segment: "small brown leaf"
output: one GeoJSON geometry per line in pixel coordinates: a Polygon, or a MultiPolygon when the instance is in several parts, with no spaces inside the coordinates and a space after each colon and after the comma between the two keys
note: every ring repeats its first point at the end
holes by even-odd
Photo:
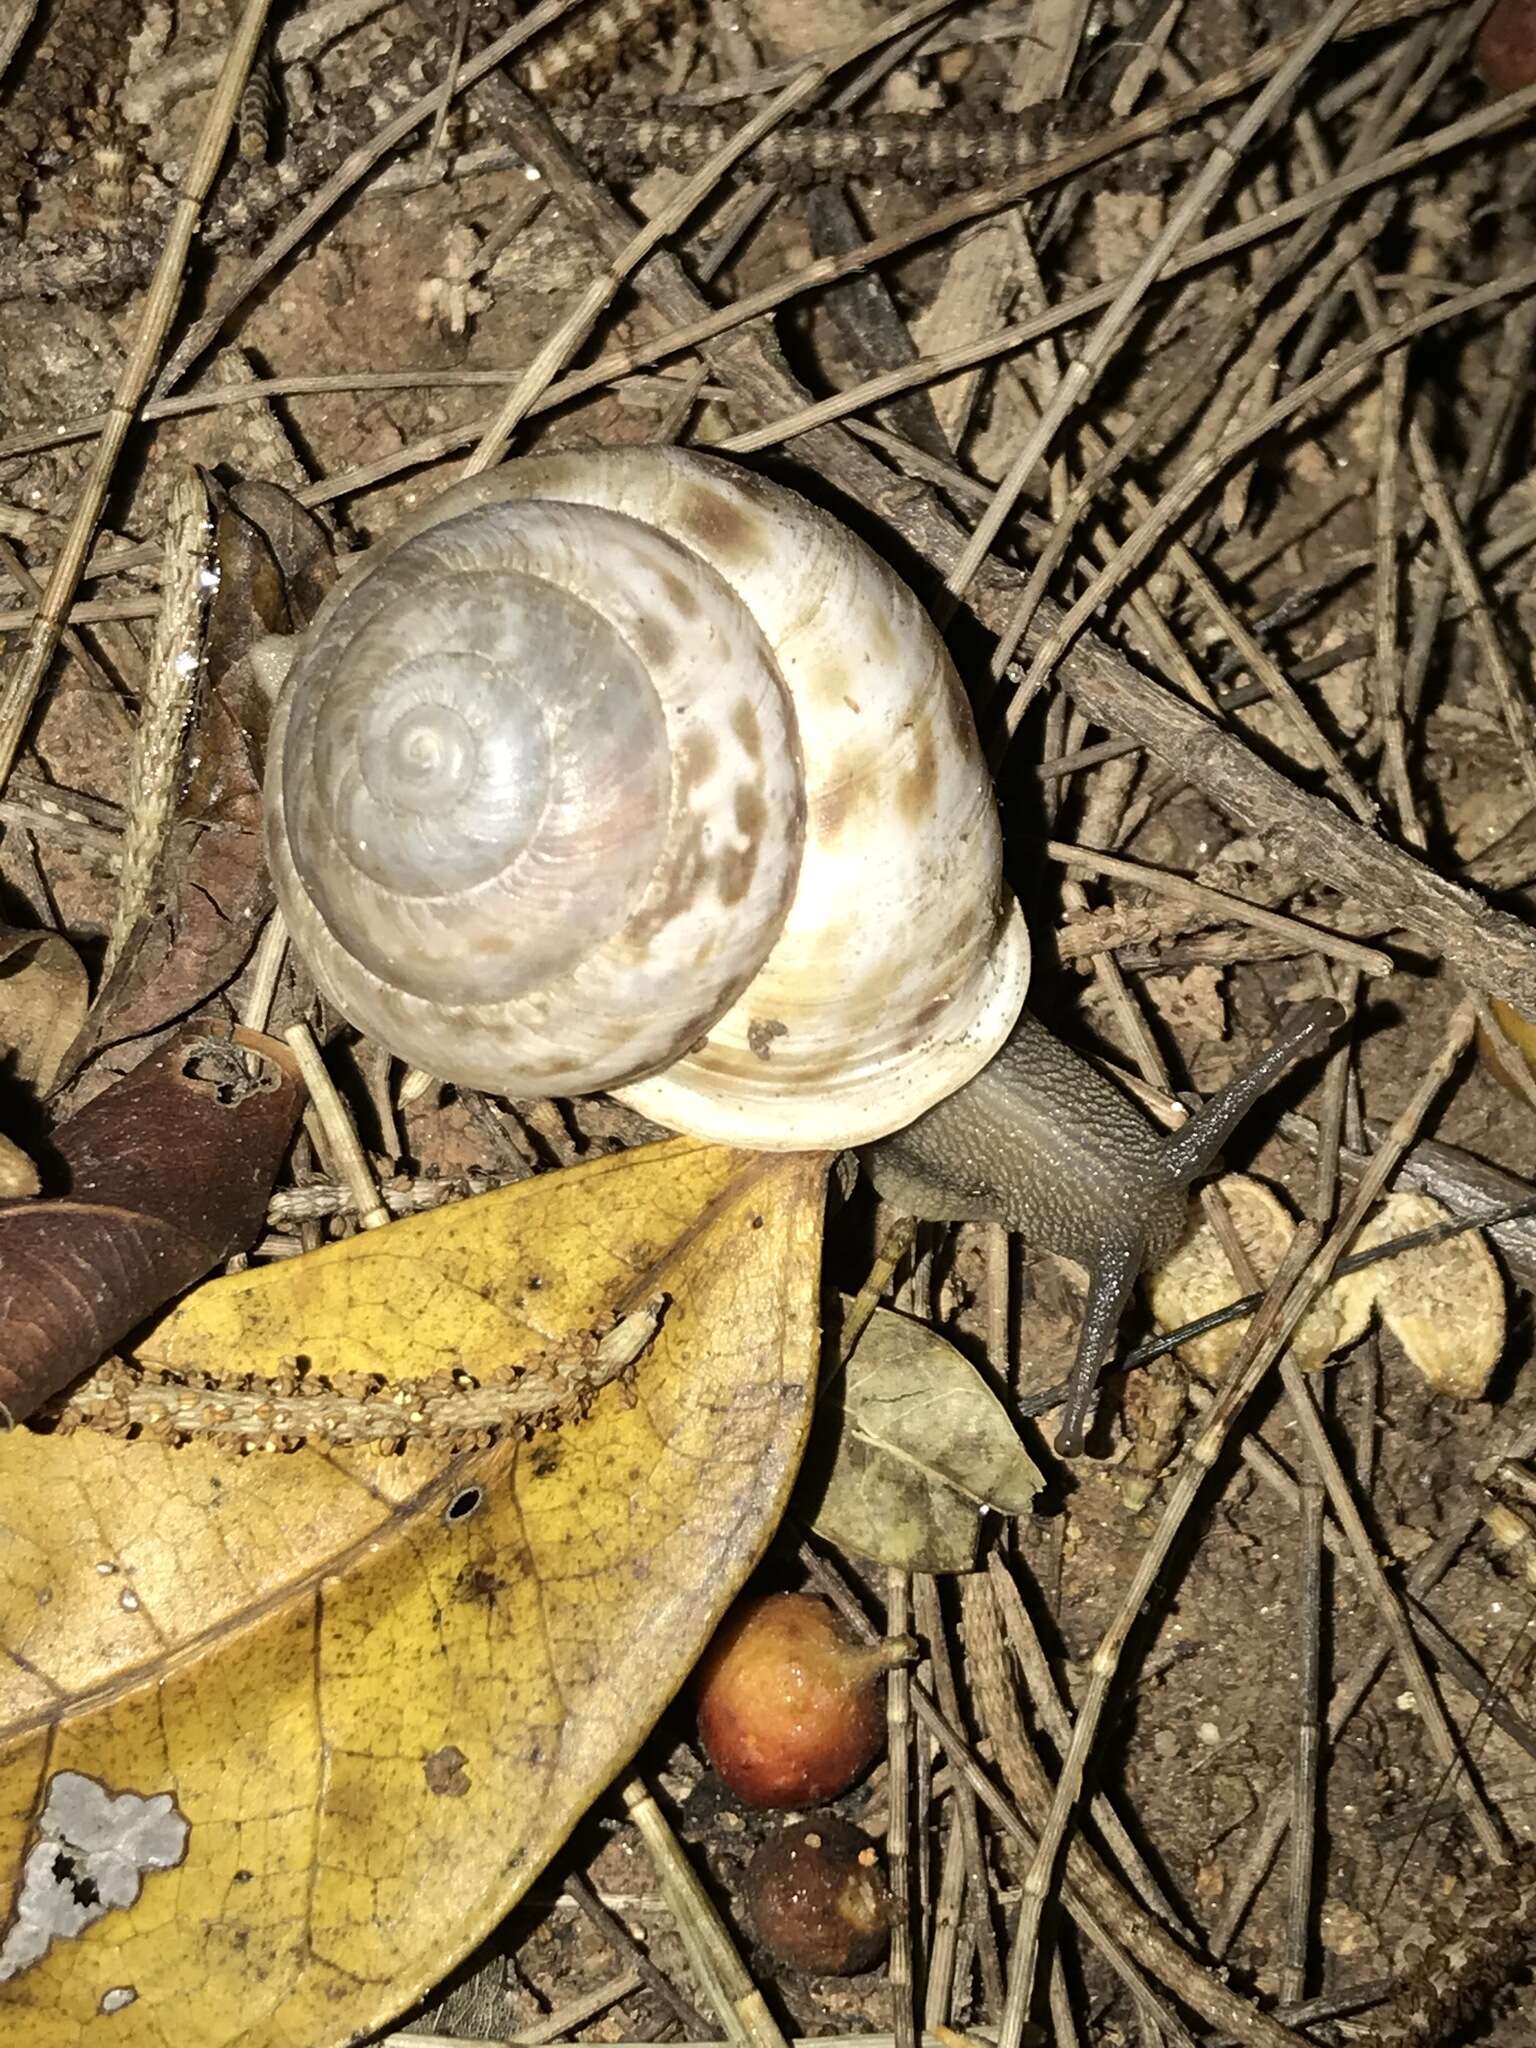
{"type": "Polygon", "coordinates": [[[934,1573],[973,1569],[983,1513],[989,1508],[1011,1516],[1028,1512],[1042,1480],[1006,1412],[969,1361],[935,1331],[891,1311],[876,1311],[850,1359],[841,1388],[831,1393],[818,1416],[811,1454],[815,1477],[808,1487],[816,1532],[875,1562],[934,1573]]]}
{"type": "Polygon", "coordinates": [[[321,521],[281,486],[258,479],[241,479],[225,489],[212,485],[218,515],[215,542],[221,580],[211,608],[208,638],[209,677],[216,685],[259,636],[295,632],[307,624],[337,577],[329,534],[321,521]]]}
{"type": "MultiPolygon", "coordinates": [[[[1242,1293],[1221,1243],[1198,1205],[1192,1205],[1179,1243],[1167,1260],[1146,1276],[1145,1285],[1155,1320],[1163,1331],[1178,1329],[1228,1305],[1242,1293]]],[[[1294,1217],[1269,1187],[1243,1175],[1227,1174],[1216,1184],[1260,1283],[1267,1285],[1281,1264],[1296,1229],[1294,1217]]],[[[1291,1342],[1291,1355],[1304,1370],[1315,1370],[1361,1332],[1342,1336],[1340,1310],[1332,1294],[1325,1294],[1306,1315],[1291,1342]]],[[[1185,1340],[1178,1348],[1195,1370],[1210,1381],[1225,1372],[1247,1329],[1247,1317],[1185,1340]]]]}
{"type": "MultiPolygon", "coordinates": [[[[1506,1332],[1505,1288],[1499,1269],[1479,1232],[1466,1232],[1437,1244],[1425,1245],[1349,1275],[1334,1284],[1354,1327],[1363,1328],[1372,1305],[1432,1390],[1463,1401],[1482,1398],[1504,1348],[1506,1332]]],[[[1391,1195],[1360,1232],[1355,1249],[1363,1251],[1451,1220],[1451,1212],[1428,1197],[1405,1192],[1391,1195]]]]}
{"type": "MultiPolygon", "coordinates": [[[[1376,1312],[1433,1390],[1463,1400],[1482,1397],[1506,1341],[1504,1280],[1480,1233],[1465,1232],[1442,1243],[1418,1246],[1335,1279],[1304,1318],[1290,1348],[1304,1370],[1315,1370],[1360,1340],[1376,1312]]],[[[1163,1330],[1177,1329],[1236,1300],[1242,1291],[1210,1224],[1195,1210],[1176,1252],[1146,1279],[1153,1314],[1163,1330]]],[[[1266,1282],[1273,1276],[1295,1230],[1294,1218],[1272,1190],[1243,1176],[1227,1175],[1218,1184],[1256,1272],[1266,1282]]],[[[1450,1212],[1427,1197],[1398,1192],[1387,1197],[1358,1235],[1354,1249],[1363,1252],[1450,1220],[1450,1212]]],[[[1197,1370],[1213,1380],[1226,1368],[1247,1326],[1246,1317],[1184,1341],[1179,1348],[1197,1370]]]]}
{"type": "Polygon", "coordinates": [[[56,933],[0,926],[0,1057],[10,1054],[10,1074],[42,1095],[47,1092],[56,1077],[60,1062],[84,1019],[89,983],[83,966],[70,944],[56,933]]]}
{"type": "Polygon", "coordinates": [[[233,825],[210,827],[179,825],[172,832],[164,876],[173,902],[149,922],[125,951],[122,966],[103,995],[93,1046],[104,1046],[146,1034],[193,1010],[239,973],[273,904],[260,831],[233,825]]]}
{"type": "Polygon", "coordinates": [[[70,1178],[66,1197],[0,1204],[0,1408],[18,1421],[95,1362],[140,1321],[259,1233],[272,1183],[302,1106],[303,1089],[290,1053],[275,1040],[219,1025],[184,1030],[60,1128],[53,1140],[70,1178]],[[263,1056],[254,1076],[240,1046],[263,1056]]]}

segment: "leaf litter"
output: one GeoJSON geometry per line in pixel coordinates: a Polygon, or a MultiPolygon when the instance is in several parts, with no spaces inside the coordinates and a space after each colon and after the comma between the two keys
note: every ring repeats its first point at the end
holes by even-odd
{"type": "MultiPolygon", "coordinates": [[[[1377,403],[1379,367],[1369,364],[1352,394],[1342,377],[1333,388],[1310,386],[1320,408],[1234,458],[1221,484],[1219,522],[1184,529],[1156,564],[1155,606],[1102,608],[1096,624],[1132,636],[1130,665],[1106,641],[1063,669],[1066,693],[1043,692],[1032,715],[1031,759],[1084,847],[1113,846],[1164,870],[1203,873],[1213,848],[1231,838],[1257,850],[1259,881],[1241,891],[1297,921],[1288,930],[1206,929],[1188,904],[1158,902],[1118,953],[1133,1000],[1154,1002],[1157,980],[1216,969],[1220,1000],[1245,1040],[1290,990],[1312,926],[1380,938],[1400,970],[1364,1010],[1355,1061],[1366,1110],[1391,1115],[1439,1040],[1441,1000],[1456,998],[1422,968],[1426,960],[1513,996],[1528,944],[1517,921],[1446,885],[1487,874],[1504,904],[1520,911],[1519,893],[1530,886],[1517,693],[1492,694],[1501,671],[1488,626],[1523,647],[1531,626],[1520,582],[1520,476],[1530,466],[1511,424],[1523,402],[1530,329],[1497,298],[1412,344],[1402,435],[1377,403]],[[1270,763],[1326,757],[1296,737],[1292,710],[1251,700],[1293,684],[1358,784],[1374,792],[1379,776],[1391,826],[1364,833],[1337,822],[1303,772],[1274,776],[1270,763]],[[1167,693],[1146,678],[1210,684],[1220,694],[1223,738],[1250,734],[1256,746],[1218,744],[1210,728],[1183,727],[1167,693]],[[1428,828],[1428,859],[1406,854],[1395,829],[1428,828]],[[1452,475],[1452,503],[1434,495],[1437,457],[1452,475]],[[1405,813],[1401,761],[1418,821],[1405,813]]],[[[1272,1841],[1277,1788],[1289,1787],[1296,1645],[1322,1628],[1289,1575],[1299,1517],[1228,1485],[1211,1530],[1145,1621],[1147,1675],[1125,1694],[1123,1749],[1105,1747],[1107,1780],[1122,1776],[1185,1916],[1207,1930],[1209,1952],[1231,1959],[1254,2028],[1290,1998],[1291,2027],[1318,2039],[1328,2023],[1300,2016],[1294,2000],[1314,1992],[1322,2000],[1364,2002],[1356,2023],[1376,2039],[1421,2040],[1465,1996],[1483,2014],[1490,2040],[1520,2039],[1507,2008],[1529,1890],[1474,1864],[1458,1823],[1432,1807],[1398,1678],[1329,1729],[1325,1796],[1352,1816],[1316,1870],[1328,1904],[1305,1881],[1285,1881],[1287,1856],[1266,1859],[1255,1879],[1255,1852],[1272,1841]],[[1354,1924],[1346,1954],[1331,1893],[1341,1884],[1353,1894],[1354,1924]],[[1412,1828],[1415,1847],[1404,1879],[1400,1832],[1412,1828]]],[[[1224,424],[1218,415],[1261,403],[1289,378],[1305,389],[1320,348],[1348,351],[1370,330],[1369,292],[1386,293],[1389,311],[1435,318],[1437,291],[1474,282],[1495,292],[1529,257],[1518,187],[1519,150],[1496,127],[1500,109],[1477,82],[1459,39],[1476,27],[1472,9],[1369,8],[1362,33],[1341,36],[1263,150],[1237,173],[1239,234],[1259,222],[1271,237],[1254,258],[1239,243],[1168,299],[1147,296],[1124,381],[1080,402],[1051,472],[1052,495],[1024,508],[1026,562],[1101,422],[1115,433],[1138,405],[1159,427],[1137,452],[1144,481],[1172,481],[1182,432],[1211,441],[1224,424]],[[1390,148],[1403,81],[1418,63],[1424,82],[1410,89],[1414,158],[1400,158],[1355,204],[1384,206],[1349,265],[1348,239],[1361,217],[1334,213],[1295,272],[1269,225],[1284,206],[1312,206],[1338,152],[1390,148]],[[1454,124],[1474,124],[1452,147],[1433,139],[1454,124]]],[[[1049,346],[998,365],[996,331],[1032,315],[1044,297],[1050,316],[1108,261],[1134,264],[1201,159],[1206,142],[1166,113],[1197,81],[1202,122],[1223,120],[1257,77],[1272,76],[1307,11],[1286,8],[1260,31],[1225,6],[1167,11],[1144,35],[1128,36],[1080,9],[1037,9],[1022,45],[1006,40],[1027,25],[960,14],[938,31],[959,39],[896,68],[885,98],[927,115],[962,147],[968,136],[961,115],[980,111],[976,127],[1013,144],[1032,111],[1022,155],[1034,179],[1064,149],[1093,149],[1144,118],[1153,138],[1137,157],[1071,158],[1073,184],[1036,182],[1033,203],[1010,214],[1009,263],[1036,265],[977,327],[982,355],[972,426],[948,465],[925,439],[920,459],[900,438],[912,414],[869,410],[857,431],[907,474],[894,490],[889,468],[872,497],[848,464],[848,439],[797,433],[785,422],[800,400],[773,379],[780,373],[747,332],[712,353],[705,381],[634,377],[621,393],[610,385],[615,363],[591,376],[580,411],[560,429],[600,441],[690,432],[699,439],[757,428],[765,413],[785,457],[832,474],[832,487],[891,526],[943,578],[952,559],[924,488],[935,483],[971,519],[1006,477],[1055,374],[1049,346]],[[1120,254],[1093,237],[1112,219],[1120,254]],[[1072,207],[1086,196],[1089,228],[1078,233],[1072,207]]],[[[228,461],[279,481],[310,474],[315,495],[338,491],[350,517],[377,531],[417,479],[382,483],[371,465],[414,461],[416,437],[434,443],[478,434],[477,411],[492,403],[466,379],[531,361],[560,308],[540,295],[586,284],[607,255],[561,186],[556,203],[525,213],[528,180],[476,165],[489,121],[494,141],[526,140],[517,103],[487,91],[466,103],[467,136],[451,120],[432,143],[461,174],[444,180],[441,161],[401,156],[385,175],[425,180],[349,207],[331,202],[301,261],[265,272],[261,290],[223,314],[228,345],[217,361],[233,369],[240,349],[255,349],[284,389],[270,401],[210,379],[192,394],[201,411],[146,426],[142,491],[124,477],[125,529],[156,552],[165,482],[173,463],[228,461]],[[421,287],[439,274],[466,207],[478,221],[523,226],[496,249],[496,233],[478,242],[471,276],[445,287],[475,308],[463,336],[427,328],[413,318],[421,287]],[[360,393],[357,363],[389,365],[395,385],[360,393]],[[349,389],[307,393],[290,387],[319,367],[349,389]],[[388,232],[392,266],[353,267],[388,232]],[[366,340],[335,311],[367,302],[366,340]],[[438,382],[402,389],[395,366],[438,382]]],[[[131,36],[110,7],[50,24],[17,56],[0,33],[0,63],[11,62],[0,168],[19,194],[36,180],[39,205],[0,255],[30,296],[0,304],[22,409],[8,424],[52,431],[62,416],[96,412],[112,391],[122,334],[94,310],[95,294],[114,315],[149,273],[177,186],[172,168],[203,115],[201,88],[173,82],[188,55],[170,22],[145,21],[131,36]],[[114,126],[113,90],[154,74],[165,63],[154,128],[114,126]],[[127,154],[135,185],[126,226],[102,234],[100,210],[120,205],[117,159],[127,154]],[[60,142],[52,123],[65,116],[74,142],[60,142]]],[[[1382,1378],[1373,1381],[1365,1355],[1321,1377],[1330,1433],[1353,1450],[1353,1475],[1417,1599],[1428,1598],[1420,1564],[1458,1531],[1467,1546],[1444,1580],[1437,1609],[1482,1670],[1501,1674],[1492,1694],[1465,1665],[1446,1664],[1441,1679],[1469,1726],[1482,1777],[1514,1788],[1501,1798],[1509,1825],[1520,1829],[1520,1580],[1468,1541],[1467,1502],[1476,1504],[1490,1466],[1518,1490],[1521,1466],[1494,1455],[1523,1438],[1522,1318],[1511,1318],[1512,1353],[1489,1384],[1496,1410],[1460,1409],[1398,1369],[1383,1300],[1382,1378]]],[[[932,1798],[923,1759],[914,1779],[916,1805],[891,1791],[888,1848],[915,1902],[915,2001],[896,1977],[828,1996],[824,1987],[782,1981],[768,1987],[777,2012],[805,2032],[949,2022],[984,2033],[1006,2016],[1002,1966],[1019,1870],[996,1801],[1004,1757],[1020,1775],[1004,1779],[1026,1804],[1024,1759],[1000,1749],[988,1763],[951,1731],[932,1798]]],[[[365,27],[296,52],[280,30],[277,77],[290,88],[290,153],[271,130],[272,160],[233,156],[206,217],[216,295],[294,203],[293,180],[320,178],[379,127],[379,111],[438,75],[441,23],[405,22],[384,42],[365,27]]],[[[548,1167],[646,1134],[585,1107],[571,1112],[450,1101],[411,1111],[366,1049],[357,1058],[344,1039],[327,1047],[370,1145],[387,1171],[423,1190],[425,1167],[448,1175],[548,1167]]],[[[993,1569],[1004,1566],[1046,1610],[1053,1678],[1072,1679],[1107,1620],[1143,1537],[1121,1515],[1112,1487],[1090,1467],[1063,1474],[1041,1454],[1044,1511],[993,1528],[993,1569]]],[[[881,352],[908,305],[926,314],[923,333],[942,349],[958,202],[915,198],[901,176],[865,180],[855,188],[873,234],[909,234],[914,214],[933,213],[944,223],[896,273],[851,253],[886,300],[882,319],[840,319],[836,339],[808,322],[795,345],[816,356],[817,380],[835,395],[903,368],[881,352]]],[[[601,1998],[612,1953],[550,1909],[515,1922],[526,1978],[470,2031],[621,2036],[652,2031],[667,2008],[652,1987],[601,1998]]],[[[986,1344],[995,1386],[1050,1377],[1062,1288],[1042,1261],[1011,1267],[999,1278],[964,1246],[938,1278],[906,1281],[905,1307],[938,1305],[967,1346],[986,1344]]],[[[120,800],[127,753],[100,666],[89,688],[45,693],[37,726],[37,760],[64,798],[82,789],[120,800]]],[[[23,858],[28,842],[8,827],[3,852],[34,924],[89,936],[111,924],[98,864],[72,867],[64,838],[34,841],[56,909],[23,858]]],[[[82,466],[68,441],[7,452],[7,520],[44,567],[55,533],[25,508],[68,511],[82,466]]],[[[801,291],[804,246],[794,191],[769,203],[716,290],[801,291]]],[[[1519,1106],[1492,1108],[1482,1076],[1462,1072],[1443,1134],[1521,1173],[1528,1164],[1531,1131],[1519,1106]]],[[[1089,2002],[1074,2016],[1081,2033],[1112,2038],[1160,1995],[1144,1982],[1126,1990],[1124,1956],[1101,1962],[1087,1945],[1066,1965],[1089,2002]]],[[[625,85],[739,91],[735,65],[724,64],[714,30],[683,31],[674,75],[643,49],[618,59],[625,85]]],[[[120,1444],[91,1431],[59,1439],[113,1498],[139,1460],[174,1455],[189,1475],[204,1457],[240,1472],[245,1461],[190,1445],[120,1444]]],[[[738,57],[753,41],[764,62],[861,24],[755,0],[744,10],[738,57]]],[[[652,1879],[615,1834],[593,1863],[607,1895],[640,1901],[634,1920],[669,1970],[684,1970],[675,1935],[649,1912],[652,1879]]],[[[93,577],[90,595],[130,610],[128,625],[76,627],[136,688],[139,652],[128,637],[143,584],[93,577]]],[[[678,303],[653,265],[636,284],[653,294],[658,317],[605,335],[643,372],[655,334],[706,311],[678,303]]],[[[1084,955],[1097,981],[1093,1024],[1101,1044],[1137,1044],[1135,1021],[1102,948],[1084,955]]],[[[972,1639],[953,1628],[944,1603],[929,1607],[921,1578],[915,1583],[933,1649],[969,1698],[972,1639]]],[[[1176,987],[1168,1012],[1185,1059],[1202,1087],[1216,1079],[1230,1049],[1205,1038],[1176,987]]],[[[271,1231],[256,1251],[257,1271],[315,1249],[332,1227],[312,1215],[271,1231]]],[[[1340,1647],[1376,1625],[1346,1573],[1331,1590],[1330,1636],[1340,1647]]],[[[304,1137],[293,1191],[330,1200],[339,1184],[331,1163],[304,1137]]],[[[989,567],[973,589],[984,623],[1001,630],[1020,594],[989,567]]],[[[692,1799],[697,1765],[664,1738],[648,1754],[680,1799],[692,1799]]],[[[474,1783],[473,1757],[459,1741],[431,1751],[438,1788],[474,1783]]],[[[79,2013],[80,2028],[112,2029],[114,2040],[145,2021],[145,2000],[79,2013]]],[[[1149,501],[1127,480],[1122,505],[1100,502],[1120,535],[1146,518],[1149,501]]],[[[864,1574],[862,1596],[872,1608],[908,1597],[896,1578],[864,1574]]],[[[1034,770],[1000,772],[1005,803],[1035,804],[1034,770]]],[[[174,1873],[151,1873],[135,1913],[159,1917],[174,1873]]],[[[1257,1170],[1305,1186],[1305,1155],[1266,1157],[1257,1170]]],[[[906,1758],[914,1701],[893,1700],[894,1759],[906,1758]]],[[[1005,1673],[1038,1674],[1014,1616],[1005,1673]]],[[[1072,990],[1040,978],[1040,998],[1072,1027],[1072,990]]],[[[1209,1996],[1200,1974],[1181,1976],[1163,1953],[1181,2002],[1209,1996]]],[[[716,1862],[733,1836],[721,1821],[694,1846],[716,1862]]],[[[879,124],[855,110],[836,124],[854,146],[879,124]]],[[[280,1499],[281,1472],[310,1451],[257,1461],[280,1499]]],[[[219,970],[234,972],[260,912],[247,919],[219,970]]],[[[284,1021],[308,1001],[304,989],[283,985],[277,1002],[284,1021]]],[[[472,1485],[452,1495],[471,1531],[480,1519],[472,1485]]],[[[384,1485],[400,1461],[368,1453],[363,1468],[384,1485]]],[[[1453,1312],[1473,1283],[1448,1279],[1438,1299],[1453,1312]]],[[[1216,996],[1211,974],[1185,983],[1203,1006],[1216,996]]],[[[1129,1404],[1112,1428],[1135,1434],[1144,1424],[1129,1404]]],[[[596,1339],[608,1311],[582,1324],[580,1347],[596,1339]]],[[[165,1522],[179,1541],[171,1492],[160,1486],[165,1522]]],[[[123,2001],[133,1986],[121,1978],[100,1990],[123,2001]]],[[[439,1808],[463,1807],[465,1796],[433,1793],[439,1808]]],[[[1091,919],[1105,904],[1077,904],[1072,919],[1091,919]]]]}

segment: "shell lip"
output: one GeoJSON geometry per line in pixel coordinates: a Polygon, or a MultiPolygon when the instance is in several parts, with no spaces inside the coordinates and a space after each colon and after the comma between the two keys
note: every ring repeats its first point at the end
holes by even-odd
{"type": "Polygon", "coordinates": [[[903,1128],[977,1075],[1011,1034],[1022,1008],[1029,978],[1030,945],[1022,912],[1009,894],[988,969],[966,1015],[956,1016],[880,1073],[853,1074],[844,1088],[822,1082],[801,1092],[788,1071],[779,1090],[759,1086],[745,1093],[717,1074],[698,1075],[686,1055],[669,1070],[608,1091],[655,1122],[699,1140],[764,1151],[824,1151],[866,1145],[903,1128]]]}

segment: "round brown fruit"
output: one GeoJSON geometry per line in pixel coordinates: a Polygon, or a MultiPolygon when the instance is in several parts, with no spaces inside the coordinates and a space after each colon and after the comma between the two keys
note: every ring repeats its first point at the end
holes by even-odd
{"type": "Polygon", "coordinates": [[[1484,81],[1495,94],[1502,96],[1536,83],[1536,0],[1499,0],[1484,21],[1474,43],[1474,62],[1484,81]]]}
{"type": "Polygon", "coordinates": [[[728,1614],[700,1665],[697,1681],[699,1734],[709,1759],[728,1787],[742,1800],[759,1807],[809,1806],[837,1797],[867,1771],[884,1744],[884,1705],[878,1681],[884,1672],[913,1653],[906,1638],[862,1646],[849,1635],[827,1602],[799,1593],[745,1598],[728,1614]]]}
{"type": "Polygon", "coordinates": [[[742,1894],[760,1943],[779,1961],[818,1974],[852,1975],[874,1967],[886,1950],[892,1915],[890,1898],[881,1874],[877,1850],[866,1834],[825,1813],[795,1823],[761,1845],[745,1873],[742,1894]]]}

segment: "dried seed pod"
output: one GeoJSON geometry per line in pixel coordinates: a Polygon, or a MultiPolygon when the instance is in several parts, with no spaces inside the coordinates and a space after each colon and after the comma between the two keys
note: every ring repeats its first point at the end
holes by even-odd
{"type": "Polygon", "coordinates": [[[796,1822],[765,1842],[756,1853],[743,1880],[743,1898],[760,1943],[779,1961],[809,1972],[851,1976],[876,1966],[887,1946],[892,1916],[892,1904],[881,1873],[877,1849],[868,1836],[831,1814],[818,1814],[796,1822]]]}

